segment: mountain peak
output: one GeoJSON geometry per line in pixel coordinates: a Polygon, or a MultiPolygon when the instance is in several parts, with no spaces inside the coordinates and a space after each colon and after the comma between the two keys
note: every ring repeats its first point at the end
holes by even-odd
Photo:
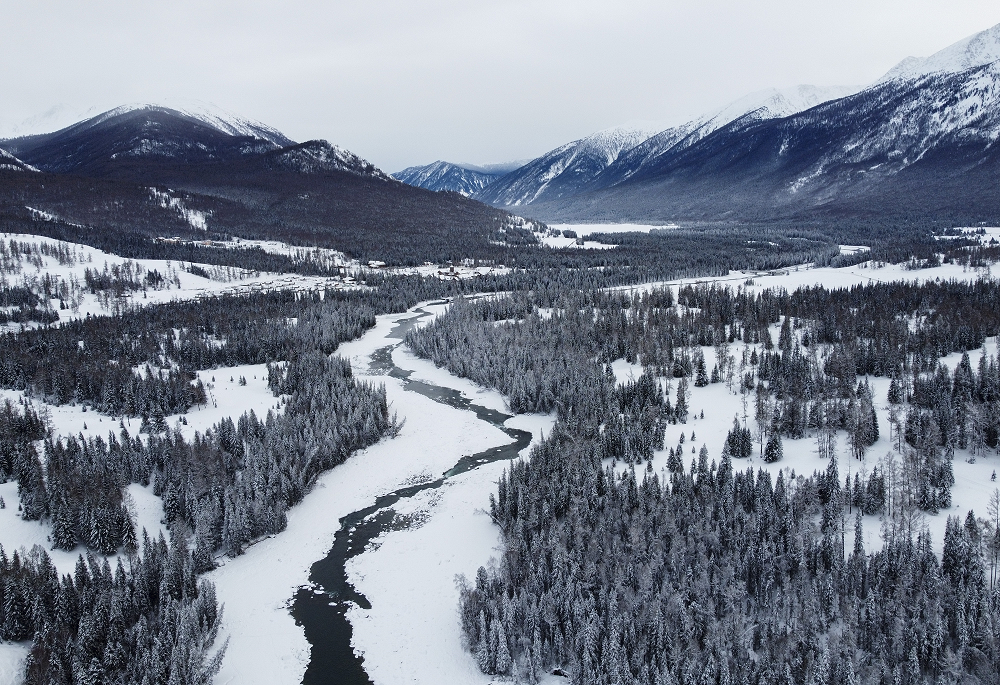
{"type": "Polygon", "coordinates": [[[439,160],[427,165],[410,167],[391,175],[396,179],[405,183],[431,190],[439,191],[444,190],[458,192],[467,196],[479,191],[502,175],[500,171],[491,172],[484,169],[462,164],[456,164],[439,160]]]}
{"type": "Polygon", "coordinates": [[[172,108],[155,104],[132,104],[120,106],[80,123],[90,126],[96,126],[110,120],[134,113],[166,114],[183,117],[197,121],[229,136],[255,138],[283,147],[296,143],[275,129],[261,123],[241,117],[209,103],[195,102],[182,107],[172,108]]]}
{"type": "Polygon", "coordinates": [[[913,79],[935,73],[956,73],[1000,60],[1000,24],[963,39],[925,58],[907,57],[885,74],[877,83],[898,79],[913,79]]]}
{"type": "Polygon", "coordinates": [[[54,132],[3,141],[3,147],[10,153],[46,172],[108,173],[115,167],[141,160],[156,159],[171,163],[190,163],[235,158],[290,146],[293,142],[272,128],[216,110],[209,109],[181,111],[157,105],[124,105],[54,132]]]}

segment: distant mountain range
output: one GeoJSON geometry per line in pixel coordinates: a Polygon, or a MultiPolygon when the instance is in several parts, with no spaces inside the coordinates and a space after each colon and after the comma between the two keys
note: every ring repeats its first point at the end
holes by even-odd
{"type": "MultiPolygon", "coordinates": [[[[870,87],[819,88],[811,86],[757,92],[689,123],[655,133],[620,128],[604,131],[557,148],[469,193],[476,199],[552,221],[773,220],[777,219],[954,217],[956,221],[977,217],[1000,217],[1000,170],[996,142],[1000,135],[1000,25],[961,41],[927,58],[907,58],[870,87]]],[[[451,189],[441,178],[435,189],[451,189]]],[[[409,182],[423,183],[416,175],[409,182]]]]}
{"type": "Polygon", "coordinates": [[[503,173],[489,173],[465,166],[442,161],[437,161],[429,165],[410,167],[399,172],[394,173],[392,177],[410,185],[436,191],[452,191],[469,196],[483,189],[493,181],[500,177],[503,173]]]}
{"type": "Polygon", "coordinates": [[[271,127],[210,108],[173,109],[152,105],[120,107],[51,132],[0,140],[0,230],[29,232],[61,226],[100,235],[274,238],[335,248],[358,258],[408,264],[472,257],[510,260],[510,247],[535,243],[534,224],[506,210],[548,221],[585,222],[840,222],[844,220],[891,223],[999,221],[1000,212],[1000,29],[998,25],[925,58],[904,60],[873,85],[862,88],[798,88],[757,92],[723,109],[661,132],[616,127],[564,145],[533,160],[488,168],[440,161],[390,176],[356,154],[321,140],[295,142],[271,127]]]}
{"type": "Polygon", "coordinates": [[[523,219],[459,195],[438,194],[399,182],[357,155],[321,140],[297,143],[269,126],[229,116],[149,105],[118,108],[54,132],[0,140],[0,230],[21,230],[32,221],[61,222],[94,230],[150,235],[215,236],[231,234],[249,238],[273,238],[336,248],[356,257],[401,263],[488,256],[502,251],[504,244],[521,244],[535,240],[523,219]]]}
{"type": "Polygon", "coordinates": [[[584,189],[593,178],[615,161],[622,152],[630,149],[651,136],[653,132],[621,127],[599,132],[555,149],[503,176],[476,194],[476,198],[494,205],[517,206],[573,195],[584,189]]]}

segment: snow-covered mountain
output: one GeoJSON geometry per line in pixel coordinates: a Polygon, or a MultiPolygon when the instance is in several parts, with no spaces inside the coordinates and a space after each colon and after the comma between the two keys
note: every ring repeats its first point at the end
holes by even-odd
{"type": "Polygon", "coordinates": [[[622,183],[665,154],[691,146],[720,128],[738,119],[761,120],[787,116],[858,91],[861,87],[821,87],[802,85],[786,89],[768,89],[745,96],[722,108],[691,121],[653,134],[647,131],[620,128],[610,129],[560,147],[527,164],[516,172],[496,181],[474,197],[498,206],[516,206],[555,201],[581,193],[622,183]]]}
{"type": "Polygon", "coordinates": [[[247,136],[265,139],[283,146],[293,142],[272,127],[237,115],[211,103],[193,100],[164,105],[134,104],[120,106],[106,112],[94,107],[74,107],[64,103],[52,106],[48,110],[14,123],[0,123],[0,139],[25,138],[63,130],[81,122],[98,120],[102,117],[114,116],[137,110],[161,108],[172,110],[201,121],[223,132],[236,136],[247,136]]]}
{"type": "Polygon", "coordinates": [[[743,97],[718,110],[676,127],[665,130],[651,137],[624,153],[595,179],[591,189],[607,187],[621,183],[651,166],[664,155],[677,152],[693,145],[717,130],[739,119],[749,122],[789,116],[828,101],[843,97],[858,91],[861,87],[819,87],[808,85],[801,85],[790,88],[762,90],[743,97]]]}
{"type": "Polygon", "coordinates": [[[23,162],[11,154],[0,148],[0,170],[25,171],[32,171],[37,172],[37,169],[23,162]]]}
{"type": "Polygon", "coordinates": [[[396,179],[411,185],[437,191],[453,191],[470,196],[484,188],[504,174],[498,172],[492,173],[440,160],[427,165],[409,167],[391,175],[396,179]]]}
{"type": "Polygon", "coordinates": [[[538,196],[532,204],[532,215],[549,221],[655,221],[685,219],[768,219],[820,214],[879,216],[935,216],[1000,217],[1000,145],[1000,25],[963,40],[927,58],[904,60],[877,83],[864,89],[820,89],[809,87],[756,93],[710,115],[657,134],[624,153],[576,193],[560,197],[538,196]]]}
{"type": "Polygon", "coordinates": [[[897,78],[787,117],[760,119],[742,116],[690,145],[677,145],[649,159],[626,179],[558,203],[533,206],[533,214],[547,220],[656,220],[690,218],[774,218],[821,214],[880,216],[993,216],[1000,211],[997,183],[1000,175],[1000,60],[960,72],[936,71],[926,76],[897,78]]]}
{"type": "Polygon", "coordinates": [[[0,141],[0,147],[44,171],[59,172],[94,172],[138,160],[158,160],[186,163],[216,160],[263,152],[293,145],[292,141],[272,128],[218,112],[191,113],[153,105],[120,107],[54,132],[0,141]]]}
{"type": "Polygon", "coordinates": [[[895,66],[880,79],[879,83],[902,79],[911,79],[936,73],[957,73],[1000,60],[1000,24],[959,41],[925,58],[908,57],[895,66]]]}
{"type": "Polygon", "coordinates": [[[388,181],[392,178],[370,162],[349,151],[323,140],[313,140],[283,148],[269,155],[272,165],[305,174],[311,174],[334,171],[345,171],[359,175],[388,181]]]}
{"type": "Polygon", "coordinates": [[[535,240],[529,225],[518,217],[453,193],[435,193],[397,181],[357,155],[320,139],[296,144],[272,128],[214,111],[179,110],[156,106],[118,108],[48,133],[0,141],[0,167],[23,169],[38,168],[39,174],[0,170],[0,208],[14,208],[11,220],[33,230],[38,215],[55,217],[52,224],[126,243],[156,236],[207,237],[235,235],[328,247],[360,259],[409,264],[454,259],[469,255],[495,255],[499,243],[530,244],[535,240]]]}
{"type": "Polygon", "coordinates": [[[556,199],[575,194],[586,188],[595,178],[624,152],[650,137],[654,132],[628,127],[618,127],[605,130],[559,147],[509,173],[492,183],[475,195],[476,199],[499,206],[523,206],[534,202],[556,199]]]}

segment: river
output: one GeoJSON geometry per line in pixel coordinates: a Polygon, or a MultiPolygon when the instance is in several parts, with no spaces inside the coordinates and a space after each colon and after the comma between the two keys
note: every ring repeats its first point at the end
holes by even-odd
{"type": "Polygon", "coordinates": [[[416,315],[396,320],[396,325],[386,337],[398,341],[377,349],[369,355],[367,374],[388,376],[402,381],[404,389],[456,409],[470,411],[480,420],[502,431],[511,438],[512,442],[463,457],[438,478],[392,491],[380,496],[371,504],[342,517],[332,547],[326,556],[311,566],[310,585],[299,588],[290,607],[296,622],[301,625],[311,646],[310,661],[302,682],[308,685],[368,685],[372,682],[365,670],[363,657],[357,655],[351,645],[352,627],[347,615],[351,604],[368,609],[372,603],[349,582],[346,567],[348,560],[365,552],[371,542],[387,532],[407,527],[410,519],[397,515],[393,508],[397,503],[427,490],[440,488],[448,479],[489,463],[516,458],[531,442],[533,433],[503,425],[512,415],[474,403],[457,390],[410,378],[413,372],[400,369],[392,360],[392,350],[399,346],[408,331],[430,313],[420,307],[410,311],[416,315]]]}

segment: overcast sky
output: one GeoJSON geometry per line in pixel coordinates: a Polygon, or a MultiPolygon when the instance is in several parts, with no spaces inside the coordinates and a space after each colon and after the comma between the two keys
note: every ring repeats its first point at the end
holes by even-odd
{"type": "Polygon", "coordinates": [[[801,84],[844,85],[871,83],[907,55],[926,56],[964,37],[1000,23],[998,0],[675,0],[595,2],[584,0],[239,0],[116,1],[0,0],[3,44],[0,55],[0,136],[57,108],[47,121],[65,125],[75,116],[137,101],[164,104],[204,101],[276,127],[294,140],[325,138],[362,155],[389,172],[435,160],[486,163],[528,158],[600,129],[631,122],[679,123],[756,90],[801,84]]]}

